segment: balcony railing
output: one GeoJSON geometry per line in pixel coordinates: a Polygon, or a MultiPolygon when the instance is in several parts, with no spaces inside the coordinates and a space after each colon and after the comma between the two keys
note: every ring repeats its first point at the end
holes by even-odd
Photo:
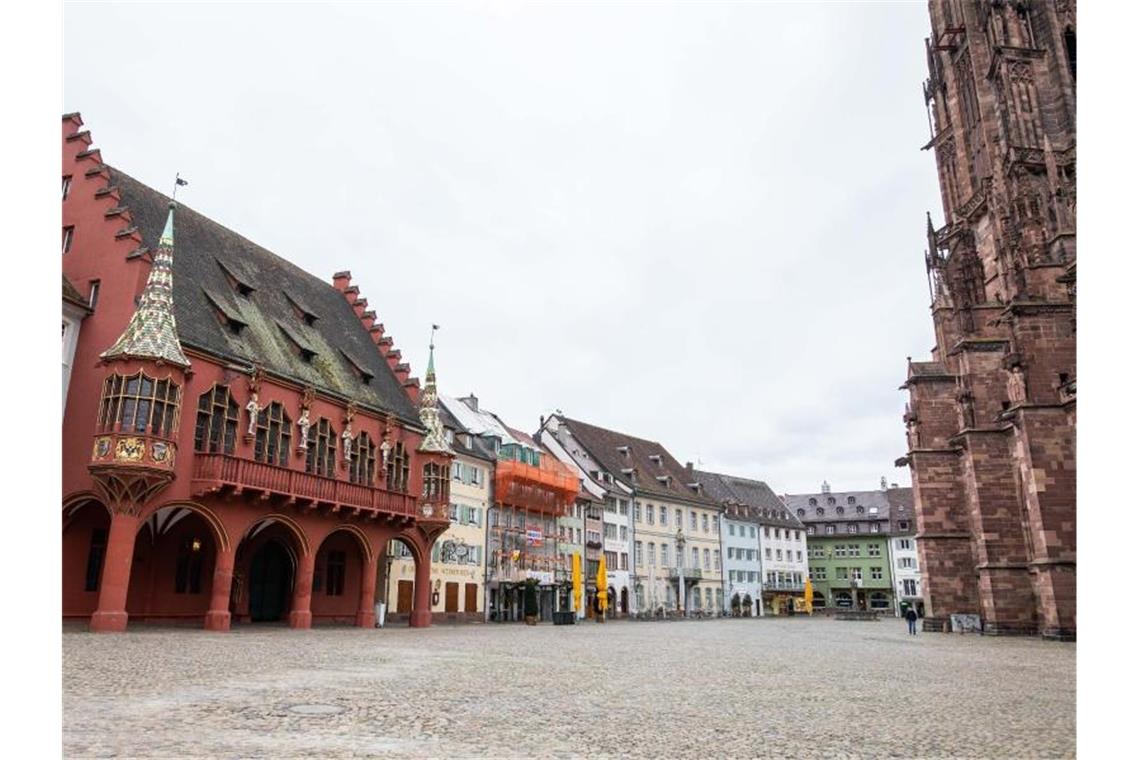
{"type": "Polygon", "coordinates": [[[764,590],[779,591],[792,591],[803,592],[805,585],[803,582],[764,582],[763,587],[764,590]]]}
{"type": "Polygon", "coordinates": [[[228,455],[195,453],[192,489],[195,494],[202,494],[223,486],[255,490],[342,507],[406,517],[415,517],[415,500],[411,495],[334,479],[228,455]]]}
{"type": "Polygon", "coordinates": [[[698,581],[702,579],[702,570],[698,568],[687,568],[679,569],[674,567],[668,570],[670,580],[674,580],[682,576],[687,580],[693,580],[698,581]]]}

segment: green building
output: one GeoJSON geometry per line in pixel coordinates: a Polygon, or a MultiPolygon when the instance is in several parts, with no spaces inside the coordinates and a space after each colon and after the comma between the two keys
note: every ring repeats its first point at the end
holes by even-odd
{"type": "Polygon", "coordinates": [[[891,525],[889,504],[885,490],[871,491],[833,492],[825,481],[820,493],[786,495],[783,500],[806,527],[809,571],[813,594],[813,609],[831,608],[892,611],[894,607],[894,591],[889,545],[891,525]]]}

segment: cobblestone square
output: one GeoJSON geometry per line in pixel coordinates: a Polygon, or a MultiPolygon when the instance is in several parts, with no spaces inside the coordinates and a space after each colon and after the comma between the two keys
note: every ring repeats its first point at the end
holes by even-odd
{"type": "Polygon", "coordinates": [[[572,626],[470,625],[457,627],[308,630],[250,626],[222,635],[193,630],[139,628],[109,637],[66,629],[63,638],[64,751],[67,757],[472,757],[476,756],[773,757],[1072,757],[1075,753],[1075,645],[1031,639],[929,634],[908,637],[904,621],[890,619],[869,623],[770,618],[719,621],[585,624],[572,626]]]}

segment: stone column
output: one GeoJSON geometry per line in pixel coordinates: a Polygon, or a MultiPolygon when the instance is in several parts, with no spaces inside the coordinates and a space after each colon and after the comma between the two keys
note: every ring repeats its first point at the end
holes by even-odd
{"type": "Polygon", "coordinates": [[[236,549],[232,547],[224,550],[219,546],[216,554],[211,594],[210,607],[205,616],[204,625],[205,630],[224,632],[230,630],[231,616],[229,609],[236,549]]]}
{"type": "Polygon", "coordinates": [[[427,627],[431,625],[432,616],[431,607],[431,581],[430,577],[431,567],[430,556],[426,556],[421,559],[417,559],[415,567],[415,579],[413,609],[410,618],[410,626],[415,627],[427,627]]]}
{"type": "Polygon", "coordinates": [[[361,588],[358,610],[355,623],[357,627],[371,628],[375,626],[376,620],[374,608],[378,566],[378,558],[374,556],[370,559],[365,559],[362,565],[361,588]]]}
{"type": "Polygon", "coordinates": [[[108,536],[106,553],[101,574],[98,605],[90,620],[90,630],[94,632],[121,632],[126,630],[128,615],[125,608],[133,558],[133,553],[139,522],[137,511],[132,509],[117,509],[112,516],[108,536]]]}
{"type": "Polygon", "coordinates": [[[309,553],[299,557],[297,572],[291,610],[289,614],[289,627],[299,629],[307,629],[311,627],[311,600],[315,558],[313,554],[309,553]]]}

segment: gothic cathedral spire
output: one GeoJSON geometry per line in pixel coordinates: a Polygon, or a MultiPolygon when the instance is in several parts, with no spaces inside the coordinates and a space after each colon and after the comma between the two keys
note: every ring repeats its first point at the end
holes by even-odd
{"type": "Polygon", "coordinates": [[[434,333],[438,326],[433,325],[432,333],[433,337],[429,347],[429,359],[425,376],[425,384],[420,397],[420,405],[419,414],[421,422],[426,429],[426,433],[418,450],[422,452],[434,452],[446,454],[453,454],[444,435],[438,407],[438,397],[434,364],[434,333]]]}

